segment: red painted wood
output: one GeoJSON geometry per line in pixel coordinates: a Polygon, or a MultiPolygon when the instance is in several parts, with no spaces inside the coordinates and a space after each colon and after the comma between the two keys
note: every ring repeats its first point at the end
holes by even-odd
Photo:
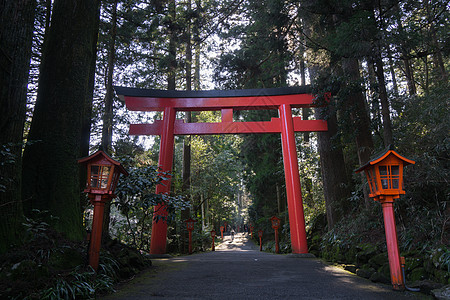
{"type": "MultiPolygon", "coordinates": [[[[279,118],[272,118],[272,120],[264,122],[232,122],[210,123],[186,123],[182,120],[176,120],[174,127],[174,135],[199,135],[222,134],[234,134],[257,133],[281,133],[281,123],[279,118]]],[[[295,132],[327,131],[327,123],[323,120],[303,120],[299,117],[295,117],[293,120],[293,128],[295,132]]],[[[129,132],[130,135],[161,135],[162,125],[162,120],[158,120],[151,124],[131,124],[129,132]]]]}
{"type": "Polygon", "coordinates": [[[222,109],[221,112],[222,115],[221,116],[222,122],[233,122],[233,109],[222,109]]]}
{"type": "Polygon", "coordinates": [[[291,106],[287,104],[282,104],[279,109],[282,126],[281,136],[282,140],[282,144],[283,158],[286,182],[287,197],[291,239],[292,253],[308,253],[304,215],[300,182],[294,130],[294,124],[291,111],[291,106]]]}
{"type": "Polygon", "coordinates": [[[282,104],[288,104],[295,108],[306,107],[311,107],[315,106],[313,102],[314,96],[310,94],[295,94],[291,95],[262,96],[242,97],[210,98],[160,98],[124,96],[127,108],[133,111],[162,111],[167,107],[172,107],[178,110],[187,111],[221,110],[227,108],[231,108],[236,110],[263,109],[277,109],[282,104]]]}
{"type": "Polygon", "coordinates": [[[94,198],[90,200],[94,206],[93,222],[90,240],[89,251],[89,264],[96,272],[99,264],[99,254],[101,246],[102,231],[103,221],[104,208],[106,199],[100,194],[96,194],[94,198]]]}
{"type": "MultiPolygon", "coordinates": [[[[166,172],[170,172],[172,168],[174,145],[174,124],[176,115],[176,111],[172,107],[167,107],[164,111],[161,140],[158,164],[162,171],[166,172]]],[[[164,204],[160,204],[154,208],[154,218],[152,225],[152,230],[150,250],[150,254],[166,254],[167,223],[165,220],[157,220],[155,217],[159,216],[165,218],[168,214],[164,204]]],[[[171,179],[161,182],[164,184],[158,184],[156,188],[156,194],[162,194],[169,193],[170,189],[171,179]]]]}
{"type": "Polygon", "coordinates": [[[401,267],[400,254],[398,245],[398,241],[395,221],[393,204],[394,200],[394,196],[387,195],[380,201],[382,205],[384,221],[389,264],[392,285],[394,290],[405,290],[404,281],[401,267]]]}
{"type": "MultiPolygon", "coordinates": [[[[314,97],[310,94],[266,95],[256,93],[251,95],[243,93],[234,93],[235,97],[228,97],[224,93],[209,94],[197,94],[202,97],[188,98],[180,97],[174,98],[160,97],[168,94],[158,94],[158,97],[149,97],[133,90],[133,96],[120,95],[121,99],[125,100],[128,109],[135,111],[164,111],[164,119],[150,124],[131,124],[130,129],[130,135],[161,135],[160,157],[159,164],[165,171],[170,171],[172,167],[174,135],[189,135],[263,133],[281,133],[285,171],[289,215],[291,232],[292,253],[307,253],[305,225],[295,142],[295,132],[327,131],[327,123],[323,120],[304,120],[292,117],[291,108],[312,107],[316,106],[313,101],[314,97]],[[233,122],[233,110],[257,110],[260,109],[277,109],[280,113],[280,118],[274,118],[268,122],[233,122]],[[175,120],[176,111],[220,111],[222,115],[222,123],[185,123],[181,120],[175,120]],[[204,97],[205,95],[212,95],[212,97],[204,97]],[[217,94],[222,97],[216,97],[217,94]]],[[[164,254],[166,247],[167,224],[161,221],[152,225],[151,254],[164,254]]],[[[158,186],[157,193],[165,193],[170,190],[170,180],[164,187],[158,186]]],[[[163,214],[167,214],[163,207],[157,207],[163,214]]]]}

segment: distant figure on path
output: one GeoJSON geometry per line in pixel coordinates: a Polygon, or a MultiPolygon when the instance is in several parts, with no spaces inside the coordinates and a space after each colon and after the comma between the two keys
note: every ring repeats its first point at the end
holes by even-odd
{"type": "Polygon", "coordinates": [[[232,228],[231,233],[231,241],[234,241],[234,236],[235,232],[232,228]]]}

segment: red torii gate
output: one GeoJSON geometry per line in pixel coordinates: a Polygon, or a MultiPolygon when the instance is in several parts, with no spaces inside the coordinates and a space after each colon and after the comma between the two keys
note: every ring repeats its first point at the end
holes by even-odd
{"type": "MultiPolygon", "coordinates": [[[[300,254],[308,252],[302,199],[295,138],[295,132],[327,131],[327,123],[323,120],[303,120],[299,117],[292,117],[291,108],[315,107],[309,87],[300,87],[261,89],[211,91],[172,91],[118,87],[114,87],[117,94],[121,100],[125,102],[128,109],[134,111],[164,111],[163,120],[158,120],[151,124],[130,124],[130,135],[161,135],[159,159],[158,163],[162,171],[170,172],[172,168],[174,143],[174,135],[240,134],[247,133],[281,133],[289,216],[292,252],[300,254]],[[233,110],[262,110],[278,109],[280,118],[271,118],[271,121],[251,122],[233,122],[233,110]],[[182,120],[176,120],[176,111],[221,111],[221,123],[186,123],[182,120]]],[[[167,223],[164,219],[157,222],[153,219],[150,254],[166,254],[167,223]]],[[[168,193],[170,189],[170,179],[157,186],[156,193],[168,193]]],[[[161,216],[167,216],[168,212],[162,207],[157,207],[154,212],[161,216]]]]}

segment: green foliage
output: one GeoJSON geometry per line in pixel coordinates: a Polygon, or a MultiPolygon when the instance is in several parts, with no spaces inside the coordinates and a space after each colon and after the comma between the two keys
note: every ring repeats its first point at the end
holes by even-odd
{"type": "MultiPolygon", "coordinates": [[[[12,152],[11,146],[12,148],[13,144],[9,143],[5,145],[1,145],[0,152],[0,168],[2,168],[7,165],[13,165],[16,161],[17,157],[12,152]]],[[[7,187],[12,180],[11,178],[7,178],[0,174],[0,193],[5,192],[7,188],[7,187]]]]}
{"type": "MultiPolygon", "coordinates": [[[[121,222],[123,227],[114,230],[120,239],[126,243],[143,250],[148,248],[149,236],[153,219],[155,218],[153,208],[160,204],[169,212],[169,218],[175,217],[175,211],[186,208],[188,203],[180,196],[174,196],[166,194],[155,194],[155,189],[157,184],[164,184],[163,181],[171,177],[171,174],[159,171],[156,167],[150,165],[144,161],[132,167],[130,161],[124,163],[128,165],[129,176],[120,179],[116,192],[118,198],[112,203],[116,205],[122,216],[122,219],[126,219],[126,223],[121,222]]],[[[154,221],[160,221],[161,216],[154,221]]]]}
{"type": "Polygon", "coordinates": [[[25,218],[26,222],[22,223],[26,230],[28,234],[28,238],[32,240],[37,240],[42,239],[49,240],[52,238],[48,234],[50,225],[43,220],[49,217],[52,220],[57,220],[60,218],[50,215],[48,211],[41,211],[37,209],[32,209],[33,217],[29,218],[25,218]]]}
{"type": "MultiPolygon", "coordinates": [[[[53,286],[45,290],[40,293],[40,299],[47,299],[51,300],[62,299],[94,299],[97,294],[107,292],[114,292],[113,288],[114,280],[111,274],[107,274],[103,273],[105,269],[111,269],[111,266],[100,263],[99,266],[99,270],[98,274],[93,270],[91,269],[87,271],[82,269],[82,267],[78,267],[67,275],[58,277],[53,286]]],[[[117,266],[116,262],[113,263],[117,266]]]]}

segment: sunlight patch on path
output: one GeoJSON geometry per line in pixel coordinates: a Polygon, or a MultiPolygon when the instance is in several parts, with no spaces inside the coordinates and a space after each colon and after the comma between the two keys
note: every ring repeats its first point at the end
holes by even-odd
{"type": "Polygon", "coordinates": [[[230,235],[224,236],[224,241],[218,245],[216,247],[216,251],[244,251],[257,250],[257,246],[251,241],[247,233],[236,233],[235,236],[233,240],[232,240],[230,235]]]}

